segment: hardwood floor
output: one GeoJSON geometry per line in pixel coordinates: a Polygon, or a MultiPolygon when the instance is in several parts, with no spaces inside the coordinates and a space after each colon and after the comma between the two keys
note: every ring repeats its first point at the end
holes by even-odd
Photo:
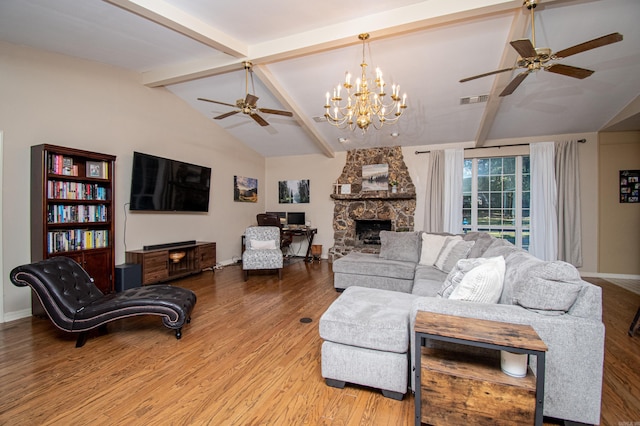
{"type": "MultiPolygon", "coordinates": [[[[75,337],[56,330],[47,319],[29,318],[0,324],[0,424],[23,425],[117,424],[234,425],[413,425],[414,404],[411,394],[401,402],[385,398],[378,391],[350,386],[342,390],[326,387],[320,373],[320,339],[318,335],[318,319],[338,294],[333,289],[330,264],[324,262],[311,264],[297,262],[286,267],[281,281],[273,274],[252,274],[247,282],[243,281],[240,267],[235,265],[182,280],[175,283],[194,290],[198,297],[191,324],[184,328],[182,340],[176,340],[172,331],[165,328],[157,317],[130,318],[109,325],[107,335],[91,335],[83,348],[75,349],[75,337]],[[299,322],[302,317],[311,317],[312,323],[299,322]]],[[[640,302],[640,296],[601,280],[593,280],[604,289],[604,319],[607,329],[602,414],[602,425],[622,425],[640,422],[640,331],[632,339],[626,333],[640,302]]]]}

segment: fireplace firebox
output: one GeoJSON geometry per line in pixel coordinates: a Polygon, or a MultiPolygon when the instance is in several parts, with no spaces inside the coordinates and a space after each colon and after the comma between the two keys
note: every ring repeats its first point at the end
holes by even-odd
{"type": "Polygon", "coordinates": [[[392,228],[391,220],[356,220],[356,246],[371,245],[380,245],[380,231],[390,231],[392,228]]]}

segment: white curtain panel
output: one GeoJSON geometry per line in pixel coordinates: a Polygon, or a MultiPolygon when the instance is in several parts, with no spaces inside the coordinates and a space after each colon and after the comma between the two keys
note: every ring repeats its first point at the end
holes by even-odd
{"type": "Polygon", "coordinates": [[[531,230],[529,252],[540,259],[549,261],[557,260],[558,235],[557,214],[557,208],[556,204],[557,196],[555,173],[554,142],[530,143],[531,184],[531,230]]]}
{"type": "Polygon", "coordinates": [[[444,215],[443,219],[444,231],[454,234],[459,234],[463,232],[462,223],[462,215],[463,199],[462,194],[464,159],[464,154],[463,149],[446,149],[444,152],[445,168],[444,195],[444,215]]]}
{"type": "Polygon", "coordinates": [[[444,151],[440,150],[430,152],[427,160],[425,202],[424,232],[442,232],[443,228],[443,198],[444,176],[444,151]]]}
{"type": "Polygon", "coordinates": [[[568,262],[577,267],[581,267],[583,263],[581,244],[581,219],[580,210],[581,198],[579,168],[578,143],[573,139],[572,141],[556,142],[555,166],[558,194],[558,259],[568,262]]]}

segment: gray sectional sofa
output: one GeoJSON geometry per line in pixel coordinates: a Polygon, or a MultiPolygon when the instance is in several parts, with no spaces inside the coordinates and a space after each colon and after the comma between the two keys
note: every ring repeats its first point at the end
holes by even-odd
{"type": "MultiPolygon", "coordinates": [[[[413,325],[417,311],[424,311],[528,325],[532,326],[548,347],[546,361],[544,415],[549,417],[599,425],[604,351],[604,325],[602,321],[602,297],[600,288],[582,280],[574,267],[564,262],[544,262],[504,240],[493,238],[489,234],[474,232],[458,236],[417,232],[398,233],[381,231],[381,254],[351,253],[333,262],[334,287],[344,291],[322,316],[319,327],[322,340],[322,373],[328,385],[342,387],[348,382],[382,389],[386,396],[399,398],[415,385],[411,382],[414,350],[413,325]],[[502,281],[497,300],[481,301],[461,288],[470,284],[464,279],[476,266],[489,261],[499,261],[502,281]]],[[[476,279],[473,285],[482,286],[495,279],[476,279]]],[[[496,267],[484,270],[496,277],[496,267]]],[[[536,362],[529,362],[535,372],[536,362]]]]}

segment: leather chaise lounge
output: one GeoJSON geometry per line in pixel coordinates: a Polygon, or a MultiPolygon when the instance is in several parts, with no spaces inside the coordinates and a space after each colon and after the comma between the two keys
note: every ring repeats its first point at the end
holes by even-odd
{"type": "Polygon", "coordinates": [[[72,259],[60,256],[17,267],[11,271],[10,278],[14,285],[31,287],[52,322],[63,331],[80,333],[75,347],[82,347],[86,340],[86,333],[90,330],[104,326],[109,322],[128,317],[142,315],[161,315],[163,324],[174,331],[177,339],[181,338],[184,324],[190,322],[190,316],[196,302],[196,295],[191,290],[169,285],[154,285],[129,289],[119,293],[103,294],[94,284],[92,279],[84,269],[72,259]]]}

